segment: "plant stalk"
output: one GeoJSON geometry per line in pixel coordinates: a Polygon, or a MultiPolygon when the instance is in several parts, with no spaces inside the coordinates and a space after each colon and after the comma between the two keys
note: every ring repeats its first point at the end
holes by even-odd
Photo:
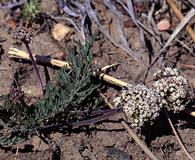
{"type": "Polygon", "coordinates": [[[43,95],[44,91],[43,86],[43,82],[42,82],[38,67],[37,66],[36,62],[30,48],[28,43],[24,43],[28,51],[29,55],[29,57],[33,65],[34,70],[37,77],[38,83],[39,81],[39,86],[42,93],[43,95]]]}
{"type": "MultiPolygon", "coordinates": [[[[108,111],[107,109],[105,113],[101,115],[94,118],[89,119],[77,122],[70,123],[66,122],[61,123],[54,125],[49,125],[38,128],[38,131],[41,131],[53,129],[57,129],[66,127],[77,128],[82,126],[86,126],[92,124],[102,121],[110,117],[111,116],[118,114],[122,112],[122,110],[115,109],[111,109],[108,111]]],[[[103,110],[102,111],[103,113],[103,110]]]]}

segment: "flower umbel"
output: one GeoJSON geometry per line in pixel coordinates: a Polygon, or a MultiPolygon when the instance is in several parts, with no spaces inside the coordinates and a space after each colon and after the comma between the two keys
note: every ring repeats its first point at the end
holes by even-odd
{"type": "Polygon", "coordinates": [[[15,31],[15,36],[14,34],[15,38],[16,39],[25,43],[30,43],[32,39],[32,34],[24,28],[22,27],[18,27],[15,31]]]}
{"type": "Polygon", "coordinates": [[[161,99],[160,95],[156,92],[154,90],[150,89],[146,86],[142,84],[139,84],[134,86],[129,84],[127,87],[123,89],[121,95],[118,97],[117,97],[114,99],[115,107],[119,107],[122,106],[125,113],[128,121],[132,127],[136,128],[140,128],[146,124],[147,123],[152,124],[152,120],[153,122],[159,115],[159,113],[164,102],[161,99]]]}
{"type": "Polygon", "coordinates": [[[190,101],[191,97],[191,93],[190,95],[191,89],[188,80],[184,77],[180,75],[179,71],[177,69],[173,69],[169,67],[167,67],[160,70],[158,70],[154,75],[155,82],[153,83],[153,87],[160,95],[163,98],[167,101],[167,108],[169,111],[171,110],[175,112],[178,112],[184,110],[187,105],[190,101]]]}

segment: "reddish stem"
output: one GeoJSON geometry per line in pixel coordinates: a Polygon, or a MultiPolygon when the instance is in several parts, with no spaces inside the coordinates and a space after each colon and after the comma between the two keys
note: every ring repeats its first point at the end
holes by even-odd
{"type": "Polygon", "coordinates": [[[33,65],[34,70],[37,77],[39,83],[40,89],[43,95],[44,90],[43,92],[43,83],[41,79],[40,73],[34,58],[28,43],[24,43],[28,51],[29,55],[30,58],[33,65]]]}

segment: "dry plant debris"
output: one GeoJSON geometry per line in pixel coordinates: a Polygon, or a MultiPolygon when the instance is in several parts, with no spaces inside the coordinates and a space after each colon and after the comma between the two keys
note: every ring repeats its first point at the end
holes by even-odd
{"type": "MultiPolygon", "coordinates": [[[[179,75],[179,71],[175,68],[173,69],[169,67],[166,67],[161,70],[157,71],[154,75],[154,80],[160,79],[163,77],[168,77],[177,75],[180,77],[179,79],[186,82],[187,88],[191,86],[186,78],[179,75]],[[165,72],[163,71],[166,70],[165,72]]],[[[40,61],[37,56],[33,56],[38,58],[36,60],[36,62],[41,64],[41,63],[49,65],[53,65],[59,67],[63,67],[63,66],[68,69],[70,69],[70,65],[65,61],[58,60],[51,58],[45,57],[40,59],[43,60],[44,58],[44,61],[40,61]],[[54,62],[56,63],[53,63],[54,62]]],[[[127,87],[129,84],[121,80],[111,76],[104,73],[101,73],[99,76],[99,78],[103,80],[112,84],[119,85],[117,86],[123,87],[127,87]]],[[[19,50],[15,48],[10,48],[9,52],[8,52],[10,55],[10,57],[22,58],[23,59],[30,60],[30,58],[28,57],[26,52],[19,50]]],[[[189,98],[191,99],[191,88],[189,88],[187,92],[186,90],[186,94],[189,94],[190,96],[189,98]]],[[[160,82],[155,82],[153,85],[157,85],[156,87],[154,86],[154,88],[156,88],[157,90],[159,84],[156,84],[160,82]]],[[[193,88],[195,88],[194,81],[192,80],[191,82],[193,86],[193,88]]],[[[194,112],[188,112],[193,116],[194,116],[194,112]]],[[[163,97],[167,94],[165,93],[161,93],[163,97]]],[[[166,106],[169,106],[167,103],[166,106]]],[[[170,110],[169,108],[168,110],[170,110]]]]}
{"type": "MultiPolygon", "coordinates": [[[[171,8],[179,19],[182,20],[184,19],[184,16],[183,15],[177,7],[173,0],[167,0],[167,2],[170,6],[171,8]]],[[[192,28],[190,27],[192,26],[186,25],[186,29],[189,34],[195,43],[195,34],[192,28]]]]}
{"type": "MultiPolygon", "coordinates": [[[[28,28],[40,27],[36,33],[44,33],[48,28],[51,34],[54,25],[53,34],[53,38],[57,40],[55,43],[64,40],[62,43],[70,42],[66,36],[71,29],[73,34],[76,38],[71,39],[74,44],[74,39],[79,39],[81,44],[86,44],[86,38],[88,35],[92,36],[97,27],[102,37],[107,38],[114,46],[119,48],[131,56],[131,60],[138,62],[139,66],[146,66],[146,60],[142,53],[148,52],[149,60],[147,65],[148,71],[159,59],[161,67],[167,65],[164,60],[169,57],[171,43],[175,40],[193,55],[193,47],[189,46],[192,41],[189,43],[180,38],[182,29],[186,27],[186,29],[194,41],[194,37],[193,26],[189,22],[195,14],[194,6],[188,1],[181,1],[181,4],[186,6],[181,8],[182,14],[176,6],[179,2],[177,2],[175,6],[172,0],[162,1],[127,1],[113,0],[93,1],[89,0],[81,1],[70,1],[56,0],[56,12],[42,12],[41,7],[42,1],[37,0],[27,1],[18,0],[16,1],[11,1],[5,5],[1,1],[0,8],[9,8],[13,10],[17,9],[22,18],[18,16],[14,22],[17,26],[21,24],[28,28]],[[127,27],[123,24],[129,21],[131,18],[135,30],[141,42],[141,48],[134,47],[134,41],[131,40],[127,32],[127,27]],[[178,24],[174,22],[174,16],[168,15],[169,5],[180,20],[180,24],[174,30],[173,26],[178,24]],[[167,20],[167,23],[155,24],[160,20],[167,20]],[[169,39],[162,33],[172,33],[169,39]],[[64,30],[63,26],[71,26],[68,31],[64,30]],[[57,25],[59,28],[59,36],[55,28],[57,25]],[[37,20],[42,22],[36,26],[37,20]],[[103,5],[106,9],[100,9],[103,5]],[[157,12],[163,14],[158,16],[157,12]],[[145,3],[145,9],[142,8],[145,3]],[[170,32],[166,32],[168,28],[170,32]],[[148,42],[151,47],[148,47],[148,42]],[[171,29],[169,22],[171,23],[171,29]]],[[[154,75],[154,82],[151,88],[143,84],[132,85],[108,75],[103,71],[98,73],[92,67],[90,54],[84,61],[79,61],[78,57],[72,56],[72,64],[50,58],[42,60],[41,57],[33,56],[27,45],[27,49],[30,54],[27,54],[24,59],[31,59],[32,63],[41,61],[41,63],[45,61],[64,68],[59,72],[58,77],[46,86],[46,91],[43,96],[30,110],[24,95],[19,89],[10,91],[14,93],[9,95],[10,100],[14,102],[7,108],[9,113],[8,122],[4,120],[2,124],[0,143],[5,146],[21,142],[26,139],[25,135],[37,134],[41,129],[48,128],[54,124],[54,127],[61,125],[61,122],[65,120],[75,120],[74,114],[87,113],[85,108],[80,108],[80,106],[86,105],[86,101],[82,103],[86,96],[91,98],[90,91],[97,89],[99,87],[94,84],[94,88],[90,88],[90,82],[97,78],[102,79],[108,82],[124,87],[119,97],[114,99],[115,107],[122,108],[126,116],[132,127],[137,128],[145,127],[147,123],[151,124],[159,115],[162,107],[166,107],[170,111],[177,113],[186,109],[191,100],[191,89],[189,83],[185,77],[181,76],[177,70],[168,67],[160,70],[154,75]],[[75,108],[69,112],[73,115],[73,119],[66,117],[70,109],[75,108]],[[14,122],[17,122],[17,127],[15,128],[14,122]],[[90,62],[90,64],[82,64],[86,62],[90,62]],[[85,85],[78,83],[82,81],[85,85]],[[12,104],[17,106],[14,109],[12,104]],[[65,68],[68,67],[69,73],[65,68]],[[23,100],[26,103],[22,104],[23,100]],[[85,71],[82,72],[83,67],[85,71]]],[[[30,43],[30,38],[21,32],[20,40],[30,43]]],[[[14,54],[19,51],[13,48],[10,53],[14,54]]],[[[157,159],[152,153],[150,159],[157,159]]],[[[91,121],[87,119],[85,124],[88,125],[91,121]]],[[[89,105],[91,109],[95,109],[94,105],[89,105]]],[[[123,120],[122,125],[127,126],[123,120]]],[[[9,12],[14,15],[16,12],[9,12]]],[[[74,126],[77,126],[77,121],[74,126]]],[[[134,29],[130,28],[128,31],[134,29]]]]}

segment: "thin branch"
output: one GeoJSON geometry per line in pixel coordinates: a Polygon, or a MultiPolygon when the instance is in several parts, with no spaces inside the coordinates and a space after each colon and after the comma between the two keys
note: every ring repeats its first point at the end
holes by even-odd
{"type": "MultiPolygon", "coordinates": [[[[68,62],[62,61],[48,57],[47,56],[33,55],[34,59],[35,59],[36,63],[44,64],[56,67],[64,67],[68,69],[70,69],[70,64],[69,66],[68,62]]],[[[8,52],[8,55],[9,53],[10,57],[15,58],[20,57],[22,59],[26,60],[30,60],[29,53],[28,55],[25,51],[19,50],[16,48],[10,48],[8,52]]]]}
{"type": "MultiPolygon", "coordinates": [[[[53,59],[48,57],[44,57],[40,58],[37,56],[33,55],[33,56],[37,63],[41,63],[49,65],[51,65],[59,67],[67,67],[65,68],[70,69],[70,65],[66,62],[59,60],[53,59]]],[[[122,81],[106,74],[102,73],[99,74],[101,75],[97,75],[96,71],[95,73],[94,71],[94,76],[98,76],[99,79],[103,79],[105,81],[113,84],[118,85],[122,87],[127,86],[128,83],[122,81]]],[[[30,59],[29,55],[25,52],[17,49],[15,48],[9,48],[11,49],[7,52],[12,56],[10,57],[18,57],[26,60],[30,60],[30,59]]]]}
{"type": "Polygon", "coordinates": [[[183,150],[190,160],[194,160],[190,155],[183,143],[176,130],[169,116],[166,108],[164,108],[165,113],[167,117],[169,123],[172,129],[174,134],[178,141],[183,150]]]}
{"type": "MultiPolygon", "coordinates": [[[[180,11],[174,3],[173,0],[167,0],[168,3],[171,8],[176,15],[180,20],[181,22],[184,18],[184,17],[180,11]]],[[[186,26],[186,30],[189,34],[195,43],[195,34],[192,28],[188,25],[186,26]]]]}
{"type": "Polygon", "coordinates": [[[164,46],[160,51],[161,54],[164,50],[165,50],[168,45],[169,47],[169,45],[180,32],[190,20],[195,14],[195,10],[193,7],[182,20],[178,25],[174,31],[171,35],[170,37],[164,46]]]}
{"type": "Polygon", "coordinates": [[[72,128],[77,128],[79,127],[88,125],[100,122],[101,121],[108,119],[109,117],[120,113],[120,112],[117,111],[119,110],[113,109],[108,112],[103,114],[103,115],[93,118],[85,120],[79,122],[75,122],[70,124],[72,128]]]}
{"type": "Polygon", "coordinates": [[[192,69],[195,69],[195,66],[194,65],[190,65],[181,63],[174,61],[173,61],[169,59],[164,59],[167,61],[172,63],[176,63],[178,66],[192,69]]]}

